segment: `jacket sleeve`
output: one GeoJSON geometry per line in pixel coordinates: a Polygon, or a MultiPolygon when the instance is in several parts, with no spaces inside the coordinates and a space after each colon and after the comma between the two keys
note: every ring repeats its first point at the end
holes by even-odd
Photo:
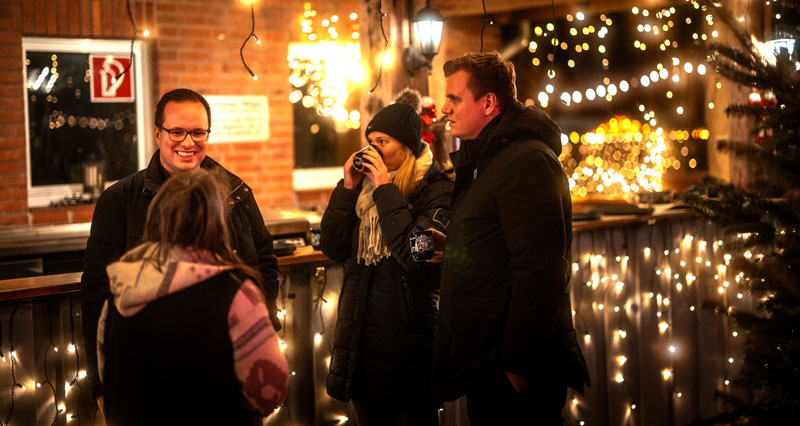
{"type": "Polygon", "coordinates": [[[246,280],[235,295],[229,309],[228,318],[228,330],[233,349],[234,369],[235,374],[242,386],[243,395],[253,411],[263,416],[268,415],[283,402],[286,396],[288,384],[288,368],[286,359],[280,349],[278,339],[269,319],[270,315],[266,306],[262,294],[251,280],[246,280]]]}
{"type": "Polygon", "coordinates": [[[517,153],[502,174],[497,184],[494,199],[499,216],[503,234],[510,254],[509,267],[512,279],[511,296],[502,347],[502,362],[506,371],[530,377],[537,368],[547,368],[542,351],[547,349],[566,288],[569,265],[566,226],[562,201],[564,190],[563,172],[557,160],[540,151],[517,153]]]}
{"type": "Polygon", "coordinates": [[[353,230],[358,224],[359,220],[355,212],[355,206],[361,189],[350,190],[344,187],[342,179],[333,191],[320,223],[321,233],[320,244],[322,252],[331,259],[337,262],[343,262],[351,258],[353,230]]]}
{"type": "Polygon", "coordinates": [[[382,185],[374,190],[373,195],[378,211],[379,221],[384,240],[392,255],[407,272],[418,265],[412,258],[409,240],[411,232],[432,228],[444,233],[449,217],[453,183],[447,179],[439,179],[420,190],[428,192],[418,197],[424,205],[410,207],[397,186],[392,183],[382,185]]]}
{"type": "Polygon", "coordinates": [[[271,320],[276,330],[280,330],[282,326],[277,315],[277,305],[276,301],[279,291],[279,271],[277,257],[274,253],[273,238],[267,229],[263,218],[251,190],[245,201],[247,217],[249,224],[258,259],[258,268],[261,274],[263,282],[263,290],[266,297],[267,304],[270,309],[271,320]]]}
{"type": "Polygon", "coordinates": [[[109,280],[106,270],[107,266],[118,259],[124,254],[126,245],[126,221],[125,205],[116,198],[115,194],[109,191],[105,191],[98,200],[95,207],[89,237],[86,244],[84,264],[84,271],[81,278],[81,288],[82,328],[85,352],[87,357],[87,374],[90,384],[92,396],[96,397],[102,395],[102,390],[98,375],[97,354],[96,348],[98,319],[102,308],[109,295],[109,280]]]}

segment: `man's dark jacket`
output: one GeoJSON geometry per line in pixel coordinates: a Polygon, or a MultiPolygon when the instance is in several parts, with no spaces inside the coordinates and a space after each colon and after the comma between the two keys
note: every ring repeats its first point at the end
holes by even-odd
{"type": "MultiPolygon", "coordinates": [[[[100,311],[109,294],[109,279],[106,272],[106,267],[138,244],[143,234],[148,207],[160,187],[169,176],[160,162],[160,153],[157,149],[152,157],[148,167],[119,181],[105,190],[96,203],[85,254],[85,269],[81,279],[83,321],[82,326],[88,366],[88,374],[94,396],[100,396],[101,388],[97,373],[96,335],[100,311]]],[[[226,170],[207,155],[199,167],[210,170],[221,170],[229,179],[230,190],[227,195],[226,206],[231,209],[226,221],[231,235],[231,246],[236,254],[247,264],[258,269],[262,275],[265,295],[271,316],[276,329],[280,328],[275,302],[278,292],[278,272],[277,259],[273,252],[273,243],[251,190],[240,178],[226,170]]]]}
{"type": "Polygon", "coordinates": [[[450,401],[468,393],[471,388],[487,380],[489,375],[504,371],[526,377],[530,386],[537,386],[537,378],[553,379],[581,392],[589,381],[585,360],[578,345],[572,319],[568,287],[571,266],[572,212],[568,181],[557,157],[561,152],[560,129],[544,112],[514,102],[488,124],[476,139],[464,141],[460,150],[451,154],[456,173],[451,220],[448,226],[443,263],[441,293],[434,366],[434,395],[440,401],[450,401]]]}
{"type": "Polygon", "coordinates": [[[344,263],[345,274],[339,300],[330,371],[327,381],[328,394],[342,401],[355,400],[400,410],[434,408],[430,387],[437,303],[439,291],[440,264],[413,261],[411,256],[409,233],[430,228],[444,232],[449,215],[453,183],[441,170],[435,161],[423,179],[424,184],[406,201],[395,184],[384,184],[375,189],[373,193],[384,241],[392,255],[375,265],[367,266],[358,263],[356,259],[360,220],[354,212],[360,189],[348,190],[341,182],[334,190],[321,222],[321,249],[331,259],[344,263]]]}

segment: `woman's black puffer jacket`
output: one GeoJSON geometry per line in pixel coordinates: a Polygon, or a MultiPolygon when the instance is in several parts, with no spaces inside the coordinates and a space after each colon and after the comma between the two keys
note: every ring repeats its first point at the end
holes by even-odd
{"type": "Polygon", "coordinates": [[[418,408],[431,402],[430,380],[439,291],[440,264],[416,262],[411,257],[409,236],[412,232],[433,228],[444,233],[449,217],[453,184],[435,160],[417,189],[407,203],[396,185],[389,183],[376,188],[373,193],[384,241],[392,255],[375,265],[367,266],[357,263],[359,219],[354,210],[361,189],[347,190],[341,180],[334,190],[321,222],[321,249],[328,257],[337,262],[344,262],[344,280],[340,296],[327,391],[332,396],[343,401],[355,400],[398,408],[418,408]]]}

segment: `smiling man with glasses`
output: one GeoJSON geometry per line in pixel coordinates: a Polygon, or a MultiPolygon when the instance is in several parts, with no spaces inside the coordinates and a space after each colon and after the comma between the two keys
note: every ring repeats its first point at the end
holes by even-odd
{"type": "MultiPolygon", "coordinates": [[[[97,201],[85,254],[85,269],[81,279],[82,287],[83,334],[89,367],[88,374],[94,396],[102,410],[102,389],[98,379],[96,346],[98,320],[101,308],[109,295],[109,279],[105,268],[139,243],[142,236],[148,208],[157,191],[167,179],[177,174],[201,168],[214,171],[228,189],[226,203],[229,207],[227,218],[233,252],[245,263],[261,271],[262,286],[271,320],[276,331],[281,328],[277,315],[278,274],[277,259],[273,252],[272,237],[267,230],[250,186],[206,155],[211,129],[211,112],[209,104],[203,96],[189,89],[176,89],[163,95],[156,106],[155,119],[155,139],[158,147],[147,168],[128,176],[108,188],[97,201]]],[[[159,348],[142,348],[152,350],[159,348]]]]}

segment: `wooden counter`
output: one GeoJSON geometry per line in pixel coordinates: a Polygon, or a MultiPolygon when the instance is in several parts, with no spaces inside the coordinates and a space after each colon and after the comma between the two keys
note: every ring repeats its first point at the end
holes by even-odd
{"type": "MultiPolygon", "coordinates": [[[[80,290],[80,280],[81,272],[68,273],[4,280],[0,280],[0,300],[11,300],[76,292],[80,290]]],[[[586,231],[609,227],[614,227],[642,223],[653,223],[658,220],[691,216],[693,212],[683,209],[661,211],[651,215],[617,215],[603,216],[599,219],[584,221],[575,221],[572,226],[575,232],[586,231]]],[[[329,261],[325,255],[309,246],[300,247],[291,255],[278,257],[278,263],[280,267],[294,268],[301,265],[314,264],[320,264],[329,261]]],[[[85,247],[85,237],[82,233],[88,233],[88,226],[80,226],[72,225],[68,230],[59,232],[58,236],[66,238],[77,248],[85,247]]],[[[5,245],[0,244],[0,249],[13,250],[19,250],[19,240],[12,244],[8,241],[5,245]]],[[[48,230],[47,237],[54,238],[53,230],[48,230]]],[[[37,240],[45,236],[37,236],[37,240]]]]}
{"type": "MultiPolygon", "coordinates": [[[[67,273],[5,280],[0,280],[0,301],[13,300],[36,297],[62,294],[80,291],[80,281],[82,272],[67,273]]],[[[278,257],[279,268],[304,264],[324,262],[328,260],[324,254],[310,246],[300,247],[291,255],[278,257]]]]}

